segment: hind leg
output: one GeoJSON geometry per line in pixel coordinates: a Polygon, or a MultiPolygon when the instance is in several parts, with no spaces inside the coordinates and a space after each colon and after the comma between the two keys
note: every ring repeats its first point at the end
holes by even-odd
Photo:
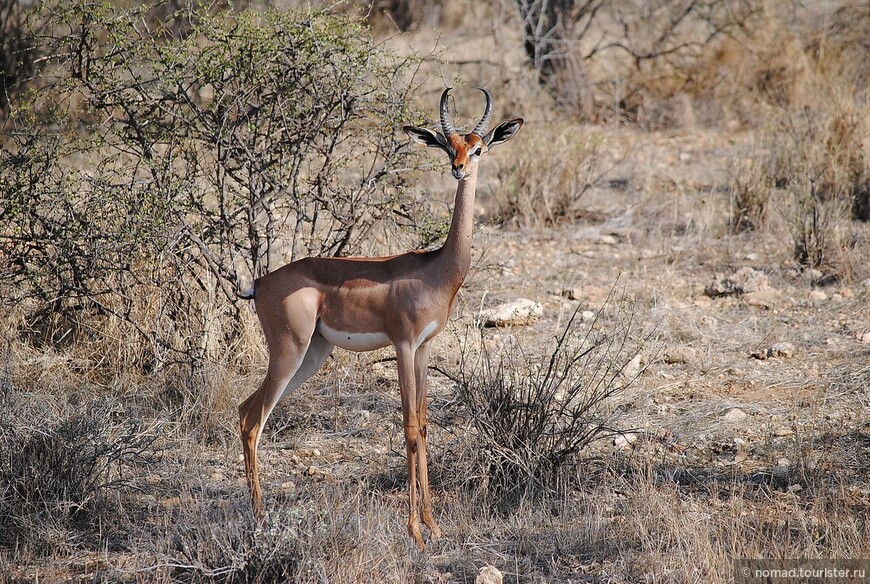
{"type": "Polygon", "coordinates": [[[254,513],[258,519],[262,519],[262,495],[258,472],[257,451],[259,440],[269,415],[283,395],[297,388],[320,368],[333,347],[315,331],[316,317],[304,318],[310,312],[300,309],[294,322],[278,327],[284,334],[280,336],[270,334],[264,325],[270,350],[269,364],[266,376],[259,388],[239,406],[240,432],[243,449],[246,477],[254,513]],[[296,331],[295,335],[286,331],[296,331]]]}
{"type": "Polygon", "coordinates": [[[279,400],[293,391],[300,386],[320,369],[334,348],[334,345],[325,339],[319,332],[315,331],[310,340],[308,348],[304,356],[303,361],[291,380],[285,388],[279,400]]]}
{"type": "Polygon", "coordinates": [[[270,358],[269,368],[266,377],[256,392],[255,392],[239,406],[240,432],[243,449],[246,478],[250,493],[252,506],[257,519],[262,519],[262,497],[258,471],[257,454],[258,443],[266,420],[303,360],[305,348],[301,347],[291,351],[283,351],[270,358]]]}

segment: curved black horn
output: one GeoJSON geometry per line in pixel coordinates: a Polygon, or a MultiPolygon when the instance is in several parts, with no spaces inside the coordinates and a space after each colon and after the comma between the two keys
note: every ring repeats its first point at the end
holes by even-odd
{"type": "Polygon", "coordinates": [[[478,136],[483,137],[487,130],[492,116],[492,96],[485,88],[477,88],[483,92],[486,98],[486,104],[484,113],[480,121],[474,129],[472,133],[478,136]]]}
{"type": "Polygon", "coordinates": [[[456,133],[456,130],[454,129],[450,120],[448,109],[448,95],[452,87],[448,87],[443,92],[440,99],[440,121],[443,133],[445,137],[456,133]]]}

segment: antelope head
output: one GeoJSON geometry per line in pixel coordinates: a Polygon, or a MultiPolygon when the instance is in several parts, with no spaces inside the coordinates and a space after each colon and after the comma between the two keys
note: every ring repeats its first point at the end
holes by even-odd
{"type": "Polygon", "coordinates": [[[492,96],[486,89],[478,88],[484,93],[486,100],[484,114],[475,128],[469,133],[463,136],[453,127],[448,110],[448,94],[452,88],[448,88],[443,91],[440,101],[440,121],[443,134],[426,128],[406,126],[402,129],[414,140],[429,147],[438,148],[446,152],[450,159],[453,177],[460,180],[470,173],[478,163],[480,157],[492,147],[507,141],[513,137],[525,122],[521,117],[503,122],[487,133],[492,114],[492,96]]]}

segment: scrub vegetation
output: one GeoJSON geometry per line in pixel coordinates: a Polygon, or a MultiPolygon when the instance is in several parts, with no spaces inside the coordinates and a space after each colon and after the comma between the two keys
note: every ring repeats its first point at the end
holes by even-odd
{"type": "Polygon", "coordinates": [[[865,558],[870,556],[870,166],[870,10],[849,2],[765,3],[713,0],[493,0],[380,0],[369,2],[127,0],[0,2],[0,582],[474,582],[482,566],[495,566],[508,582],[734,582],[734,561],[749,558],[865,558]],[[243,473],[236,407],[261,381],[268,358],[251,304],[238,296],[254,279],[292,260],[312,255],[386,255],[441,243],[456,185],[442,159],[409,144],[402,125],[437,127],[437,98],[448,85],[459,128],[479,115],[479,85],[495,96],[494,119],[526,118],[521,134],[482,162],[472,268],[446,330],[432,344],[428,466],[442,537],[420,552],[406,534],[405,452],[394,358],[388,350],[360,355],[336,351],[321,372],[279,404],[266,427],[260,450],[266,523],[253,522],[243,473]],[[483,328],[480,311],[522,297],[541,303],[541,317],[508,327],[483,328]]]}

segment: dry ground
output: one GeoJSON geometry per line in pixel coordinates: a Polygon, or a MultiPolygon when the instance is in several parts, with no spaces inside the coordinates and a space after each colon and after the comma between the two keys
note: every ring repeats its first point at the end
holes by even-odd
{"type": "MultiPolygon", "coordinates": [[[[869,345],[858,338],[870,329],[868,268],[846,282],[816,288],[793,265],[790,248],[774,233],[728,233],[727,149],[739,136],[675,133],[641,135],[613,130],[604,134],[613,159],[602,181],[581,199],[588,218],[557,227],[517,229],[482,226],[475,237],[476,261],[454,320],[434,345],[434,366],[455,371],[463,343],[476,342],[475,312],[501,301],[525,296],[543,304],[544,316],[531,326],[483,330],[483,337],[513,336],[532,352],[557,335],[576,306],[597,311],[613,286],[635,302],[638,320],[656,339],[641,353],[642,374],[622,398],[625,409],[618,421],[627,438],[599,442],[559,496],[493,509],[474,488],[474,476],[456,477],[471,432],[451,381],[433,370],[430,404],[433,479],[438,516],[446,535],[419,553],[404,534],[405,485],[400,412],[394,368],[387,352],[356,356],[338,353],[321,374],[280,404],[270,421],[261,449],[269,528],[258,531],[250,523],[232,410],[257,384],[262,366],[244,375],[229,371],[216,379],[208,433],[163,418],[158,428],[162,459],[146,467],[135,491],[124,496],[122,525],[103,527],[102,543],[91,548],[70,531],[55,534],[47,558],[21,551],[4,556],[3,570],[11,581],[140,581],[284,579],[283,569],[297,581],[473,582],[479,568],[489,563],[504,572],[506,582],[717,582],[731,580],[732,559],[743,557],[867,557],[868,551],[869,345]],[[703,291],[717,273],[731,274],[746,265],[767,275],[773,292],[762,304],[736,296],[709,298],[703,291]],[[776,343],[791,343],[785,354],[766,355],[776,343]]],[[[11,349],[6,363],[13,387],[23,387],[53,356],[11,349]]],[[[483,210],[493,171],[483,166],[483,210]]]]}
{"type": "MultiPolygon", "coordinates": [[[[205,373],[196,395],[176,396],[170,382],[122,371],[118,376],[95,375],[104,356],[67,347],[39,348],[12,340],[0,349],[0,405],[17,416],[84,410],[94,395],[109,401],[112,420],[140,418],[158,456],[133,467],[129,487],[111,493],[112,511],[85,527],[40,516],[25,544],[0,552],[0,582],[471,582],[487,563],[504,573],[504,582],[733,582],[733,560],[756,557],[870,558],[870,276],[868,224],[850,222],[852,245],[841,279],[802,270],[795,264],[786,206],[771,205],[763,229],[735,233],[730,226],[735,168],[767,146],[748,125],[646,132],[636,127],[582,125],[560,120],[540,89],[517,80],[526,74],[516,36],[471,33],[477,18],[496,29],[504,20],[502,9],[455,17],[465,25],[451,32],[421,30],[389,40],[401,51],[447,47],[426,65],[432,77],[420,99],[430,109],[443,85],[458,76],[462,86],[501,84],[524,91],[497,97],[497,115],[526,115],[528,122],[518,137],[483,160],[479,190],[480,226],[475,235],[475,261],[453,320],[434,343],[430,398],[430,467],[438,520],[446,535],[418,552],[405,533],[405,463],[396,375],[389,351],[359,355],[336,352],[322,372],[279,405],[268,424],[260,450],[268,526],[257,530],[249,515],[234,408],[257,386],[265,369],[266,351],[254,340],[237,349],[250,355],[248,370],[216,366],[205,373]],[[453,382],[435,368],[455,374],[462,352],[512,336],[531,354],[540,354],[576,309],[597,311],[613,289],[634,303],[639,328],[653,334],[635,365],[639,378],[619,397],[623,410],[616,423],[625,435],[596,442],[553,495],[496,504],[481,486],[485,474],[468,460],[476,438],[453,382]],[[498,226],[504,185],[523,161],[553,158],[567,151],[558,142],[590,149],[564,158],[570,164],[596,157],[586,176],[595,184],[570,203],[555,225],[547,222],[549,200],[531,199],[532,214],[498,226]],[[482,309],[520,296],[541,302],[544,315],[532,325],[479,331],[474,316],[482,309]],[[763,295],[708,296],[704,290],[718,275],[730,276],[745,266],[767,275],[770,289],[763,295]]],[[[442,168],[423,179],[442,211],[456,185],[442,168]]],[[[471,89],[459,94],[460,116],[473,117],[477,97],[471,89]]],[[[570,173],[554,189],[578,184],[570,173]]]]}

